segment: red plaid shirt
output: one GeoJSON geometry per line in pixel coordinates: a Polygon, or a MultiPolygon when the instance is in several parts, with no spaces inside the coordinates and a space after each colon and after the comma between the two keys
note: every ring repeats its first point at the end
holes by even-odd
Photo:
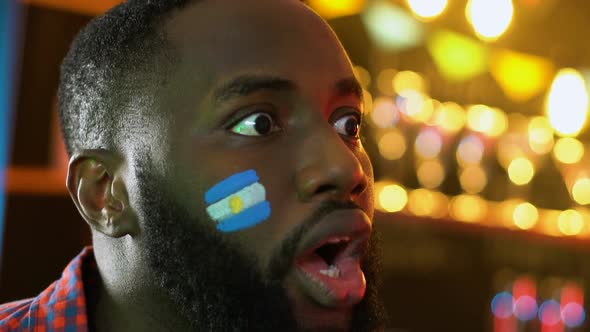
{"type": "Polygon", "coordinates": [[[92,248],[87,246],[77,257],[70,262],[63,272],[61,278],[53,283],[35,298],[0,304],[0,331],[24,331],[47,332],[77,332],[88,331],[86,305],[86,298],[84,292],[84,279],[96,277],[98,274],[92,248]]]}

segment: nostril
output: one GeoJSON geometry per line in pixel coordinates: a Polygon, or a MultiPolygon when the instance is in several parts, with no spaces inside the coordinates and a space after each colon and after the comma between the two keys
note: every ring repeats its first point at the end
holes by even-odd
{"type": "Polygon", "coordinates": [[[365,183],[359,183],[359,184],[355,186],[351,192],[351,195],[354,197],[358,196],[364,191],[366,186],[365,183]]]}
{"type": "Polygon", "coordinates": [[[327,184],[325,184],[320,186],[315,190],[315,194],[320,194],[332,191],[337,189],[335,186],[327,184]]]}

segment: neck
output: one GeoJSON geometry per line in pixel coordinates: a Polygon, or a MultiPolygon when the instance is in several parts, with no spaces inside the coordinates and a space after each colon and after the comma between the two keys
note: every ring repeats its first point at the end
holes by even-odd
{"type": "Polygon", "coordinates": [[[131,332],[138,331],[190,331],[190,326],[182,323],[187,321],[180,316],[176,310],[170,310],[175,307],[166,299],[163,299],[161,295],[147,294],[140,296],[136,294],[122,294],[104,283],[100,282],[98,287],[87,294],[87,306],[89,330],[98,332],[109,331],[127,331],[131,332]]]}
{"type": "Polygon", "coordinates": [[[153,277],[149,276],[147,270],[142,268],[139,264],[134,264],[137,260],[129,256],[139,255],[135,247],[129,243],[121,243],[107,246],[102,238],[95,235],[93,239],[94,245],[94,252],[98,269],[98,281],[95,288],[86,290],[89,331],[111,331],[189,331],[188,321],[182,316],[174,303],[160,291],[153,281],[153,277]]]}

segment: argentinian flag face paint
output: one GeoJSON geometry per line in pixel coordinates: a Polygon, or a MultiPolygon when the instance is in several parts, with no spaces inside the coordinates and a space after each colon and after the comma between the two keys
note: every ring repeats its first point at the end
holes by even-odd
{"type": "Polygon", "coordinates": [[[263,185],[258,182],[259,178],[257,174],[254,170],[247,170],[247,171],[235,174],[221,181],[208,190],[205,194],[205,201],[208,206],[206,211],[212,219],[217,223],[217,229],[223,232],[233,232],[252,227],[264,221],[270,217],[270,204],[265,197],[265,189],[263,185]]]}

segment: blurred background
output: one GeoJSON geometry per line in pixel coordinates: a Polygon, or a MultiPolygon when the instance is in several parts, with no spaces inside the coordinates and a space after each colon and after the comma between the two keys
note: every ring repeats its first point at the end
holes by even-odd
{"type": "MultiPolygon", "coordinates": [[[[384,269],[382,293],[394,328],[404,331],[574,332],[590,330],[586,317],[590,272],[590,206],[590,135],[587,128],[590,79],[590,43],[583,42],[589,33],[590,2],[578,0],[308,0],[309,5],[329,21],[347,49],[365,91],[366,111],[364,142],[372,158],[376,177],[377,224],[381,230],[384,269]]],[[[60,63],[77,31],[93,17],[116,4],[118,0],[0,0],[0,170],[0,233],[0,302],[33,296],[58,277],[69,260],[91,241],[88,229],[68,197],[64,183],[67,160],[56,119],[56,94],[60,63]]]]}

